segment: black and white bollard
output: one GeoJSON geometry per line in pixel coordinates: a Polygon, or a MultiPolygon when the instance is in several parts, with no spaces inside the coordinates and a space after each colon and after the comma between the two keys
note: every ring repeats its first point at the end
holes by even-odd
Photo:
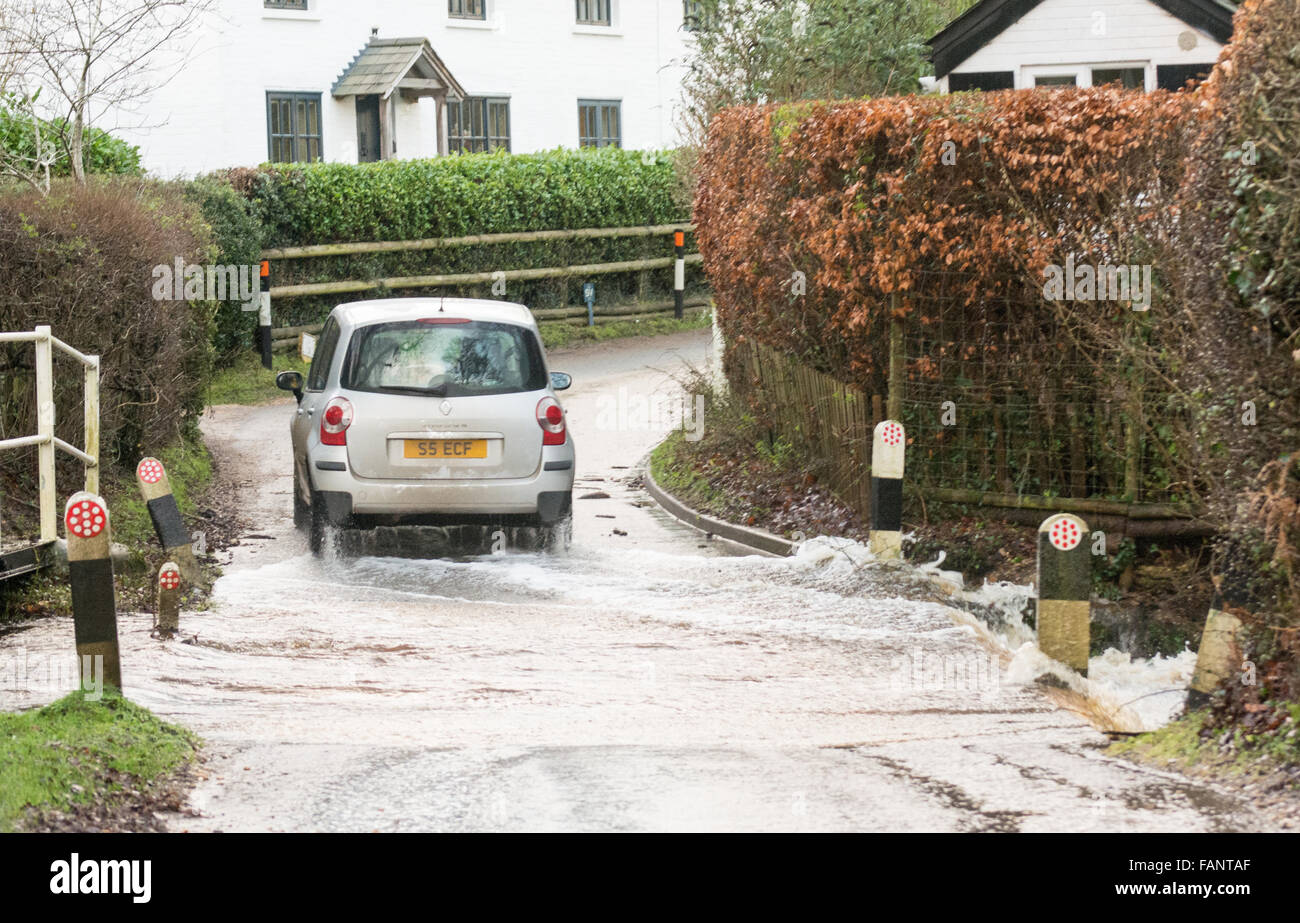
{"type": "Polygon", "coordinates": [[[1040,525],[1037,544],[1038,593],[1036,602],[1038,647],[1045,655],[1087,676],[1090,640],[1091,554],[1084,540],[1087,535],[1087,524],[1074,514],[1060,513],[1049,517],[1040,525]]]}
{"type": "Polygon", "coordinates": [[[194,586],[202,582],[202,574],[194,556],[188,531],[182,519],[162,462],[147,456],[139,462],[136,473],[142,496],[145,501],[160,542],[171,559],[177,563],[184,580],[194,586]]]}
{"type": "Polygon", "coordinates": [[[102,498],[88,492],[78,492],[69,499],[66,506],[67,551],[72,597],[75,643],[79,661],[83,689],[94,688],[99,683],[89,684],[97,672],[99,680],[120,690],[122,685],[116,615],[114,579],[110,554],[111,538],[108,509],[102,498]]]}
{"type": "Polygon", "coordinates": [[[674,233],[675,260],[674,281],[674,318],[681,319],[684,315],[685,252],[685,232],[679,230],[674,233]]]}
{"type": "Polygon", "coordinates": [[[1225,599],[1221,594],[1216,592],[1209,610],[1199,647],[1195,670],[1190,685],[1187,704],[1189,709],[1201,708],[1207,704],[1211,695],[1238,672],[1241,656],[1238,644],[1242,623],[1238,617],[1227,610],[1233,606],[1233,601],[1225,599]]]}
{"type": "Polygon", "coordinates": [[[896,421],[885,420],[875,426],[872,451],[870,501],[871,525],[869,541],[869,549],[879,560],[901,560],[901,526],[905,446],[906,440],[904,426],[896,421]]]}
{"type": "Polygon", "coordinates": [[[156,628],[160,635],[171,637],[179,628],[179,602],[182,577],[178,566],[175,562],[169,561],[161,566],[158,576],[157,622],[156,628]]]}
{"type": "Polygon", "coordinates": [[[258,334],[263,368],[270,370],[273,364],[272,353],[270,272],[270,260],[262,260],[260,266],[260,289],[258,334]]]}

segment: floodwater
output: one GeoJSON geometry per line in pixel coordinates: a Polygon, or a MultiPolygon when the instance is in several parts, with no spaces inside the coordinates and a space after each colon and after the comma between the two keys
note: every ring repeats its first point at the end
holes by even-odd
{"type": "MultiPolygon", "coordinates": [[[[629,480],[669,424],[681,365],[706,366],[710,337],[694,333],[554,353],[551,367],[575,374],[575,388],[563,397],[578,448],[578,497],[598,492],[607,498],[577,499],[573,546],[564,553],[505,552],[459,559],[313,558],[291,524],[288,425],[293,403],[213,409],[203,427],[256,526],[228,560],[207,610],[182,613],[182,641],[152,640],[149,616],[127,614],[120,619],[124,681],[130,697],[200,733],[208,741],[208,775],[191,797],[199,816],[173,818],[174,829],[231,831],[616,830],[1202,831],[1259,829],[1264,824],[1248,808],[1210,786],[1104,756],[1105,739],[1085,716],[1089,707],[1038,685],[1018,641],[942,604],[915,577],[873,564],[858,545],[816,539],[788,560],[754,555],[706,538],[666,516],[629,480]]],[[[48,619],[4,639],[5,651],[40,671],[40,664],[71,663],[71,623],[48,619]]],[[[7,707],[34,705],[58,695],[57,682],[0,685],[7,707]]]]}

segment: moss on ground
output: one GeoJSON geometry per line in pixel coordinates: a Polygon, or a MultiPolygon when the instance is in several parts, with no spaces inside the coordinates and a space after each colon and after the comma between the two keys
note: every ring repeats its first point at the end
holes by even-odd
{"type": "Polygon", "coordinates": [[[1109,754],[1125,756],[1139,761],[1166,766],[1172,763],[1182,768],[1204,770],[1240,776],[1264,775],[1280,767],[1293,767],[1300,764],[1300,703],[1280,703],[1289,715],[1289,721],[1275,732],[1251,733],[1241,728],[1226,729],[1213,726],[1210,713],[1204,710],[1193,711],[1160,729],[1113,743],[1108,750],[1109,754]]]}
{"type": "Polygon", "coordinates": [[[78,807],[128,798],[130,792],[154,783],[191,761],[200,741],[191,732],[163,721],[109,687],[97,701],[91,694],[76,692],[43,708],[0,716],[0,831],[8,832],[21,828],[31,813],[73,810],[78,807]]]}

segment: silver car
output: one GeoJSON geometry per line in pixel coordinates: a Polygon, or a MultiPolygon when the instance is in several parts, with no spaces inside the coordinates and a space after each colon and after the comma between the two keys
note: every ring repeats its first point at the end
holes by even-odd
{"type": "Polygon", "coordinates": [[[570,387],[570,375],[549,372],[535,319],[525,306],[499,301],[452,298],[401,298],[341,304],[331,312],[318,339],[308,375],[284,371],[277,376],[277,387],[294,392],[299,404],[291,425],[294,462],[294,519],[297,526],[309,528],[312,552],[322,551],[328,527],[364,528],[377,525],[495,524],[534,527],[568,535],[575,462],[574,445],[556,392],[570,387]]]}

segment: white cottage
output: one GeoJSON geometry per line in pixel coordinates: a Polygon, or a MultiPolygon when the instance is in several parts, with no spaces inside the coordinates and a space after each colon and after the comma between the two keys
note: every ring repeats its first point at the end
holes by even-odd
{"type": "Polygon", "coordinates": [[[1112,83],[1145,90],[1182,88],[1188,80],[1203,79],[1232,33],[1233,0],[982,0],[929,40],[938,91],[1021,89],[1039,86],[1090,86],[1112,83]]]}
{"type": "Polygon", "coordinates": [[[254,165],[269,160],[354,162],[502,148],[517,152],[581,146],[668,147],[677,143],[674,110],[679,100],[682,62],[688,53],[690,4],[673,0],[220,0],[181,67],[138,111],[104,124],[141,149],[145,167],[164,176],[188,175],[229,166],[254,165]]]}

